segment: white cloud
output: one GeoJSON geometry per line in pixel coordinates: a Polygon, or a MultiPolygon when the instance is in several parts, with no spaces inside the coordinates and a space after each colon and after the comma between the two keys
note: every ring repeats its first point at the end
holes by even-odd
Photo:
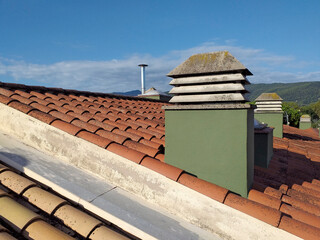
{"type": "Polygon", "coordinates": [[[301,65],[293,56],[282,56],[266,52],[262,49],[247,48],[230,44],[218,45],[213,42],[208,42],[198,46],[186,50],[172,51],[160,57],[154,57],[150,55],[134,55],[124,59],[116,59],[104,61],[69,61],[59,62],[52,64],[35,64],[22,61],[17,61],[10,59],[0,58],[0,75],[13,77],[18,82],[23,83],[24,80],[33,80],[36,85],[43,84],[41,85],[83,90],[107,92],[120,91],[127,91],[136,89],[140,89],[140,71],[137,65],[141,63],[147,63],[149,66],[146,71],[147,88],[153,86],[160,90],[170,90],[169,84],[170,79],[165,76],[170,71],[190,56],[196,53],[210,52],[223,50],[227,50],[239,60],[254,73],[254,77],[250,77],[250,81],[254,83],[286,82],[309,81],[320,81],[320,72],[296,73],[294,66],[301,65]],[[291,67],[292,71],[287,70],[291,67]]]}

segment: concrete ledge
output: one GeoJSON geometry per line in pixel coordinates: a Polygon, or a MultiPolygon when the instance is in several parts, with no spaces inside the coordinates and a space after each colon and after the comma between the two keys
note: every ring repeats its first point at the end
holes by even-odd
{"type": "Polygon", "coordinates": [[[255,105],[245,104],[239,104],[234,103],[230,104],[209,104],[189,105],[179,105],[163,106],[162,109],[169,110],[195,110],[202,109],[200,110],[211,109],[255,109],[256,107],[255,105]]]}
{"type": "MultiPolygon", "coordinates": [[[[207,197],[167,178],[151,170],[130,161],[86,141],[68,134],[3,104],[0,104],[0,130],[8,134],[17,138],[22,142],[39,150],[49,155],[54,156],[77,167],[84,169],[101,177],[110,183],[135,195],[150,203],[154,204],[164,209],[170,213],[180,217],[188,221],[193,224],[213,233],[213,236],[218,236],[224,239],[300,239],[291,234],[267,224],[207,197]]],[[[118,226],[125,230],[122,226],[118,226]]]]}

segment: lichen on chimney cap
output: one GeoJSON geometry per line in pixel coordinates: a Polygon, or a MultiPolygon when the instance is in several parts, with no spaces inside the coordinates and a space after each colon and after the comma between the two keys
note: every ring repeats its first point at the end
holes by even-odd
{"type": "Polygon", "coordinates": [[[252,73],[242,64],[234,57],[227,51],[220,51],[216,52],[197,54],[193,55],[188,59],[170,72],[167,76],[172,77],[178,77],[189,76],[213,74],[228,73],[242,73],[246,75],[252,75],[252,73]]]}
{"type": "Polygon", "coordinates": [[[262,93],[259,97],[254,100],[257,101],[272,101],[276,100],[280,101],[284,100],[276,93],[262,93]]]}

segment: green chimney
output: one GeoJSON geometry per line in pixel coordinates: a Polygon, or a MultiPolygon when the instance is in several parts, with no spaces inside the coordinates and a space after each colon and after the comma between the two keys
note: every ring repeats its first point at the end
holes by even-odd
{"type": "Polygon", "coordinates": [[[256,101],[256,105],[257,107],[254,111],[254,118],[263,123],[265,123],[269,126],[274,128],[273,135],[276,137],[282,138],[283,136],[283,120],[282,101],[283,99],[276,93],[263,93],[254,101],[256,101]]]}
{"type": "Polygon", "coordinates": [[[170,102],[176,105],[165,107],[166,141],[165,162],[183,169],[207,181],[214,183],[246,197],[253,181],[254,157],[254,135],[253,112],[254,106],[246,104],[247,100],[244,96],[247,92],[245,85],[249,83],[245,75],[252,75],[252,73],[227,51],[194,55],[169,73],[168,76],[174,79],[169,83],[174,86],[170,92],[173,96],[170,102]]]}
{"type": "Polygon", "coordinates": [[[302,129],[306,129],[311,128],[311,117],[308,115],[303,115],[300,117],[299,128],[302,129]]]}

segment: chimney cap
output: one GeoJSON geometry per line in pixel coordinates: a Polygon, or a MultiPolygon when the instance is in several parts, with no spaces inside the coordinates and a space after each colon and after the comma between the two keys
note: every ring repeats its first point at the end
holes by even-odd
{"type": "Polygon", "coordinates": [[[145,64],[140,64],[137,66],[141,67],[145,67],[149,65],[145,64]]]}
{"type": "Polygon", "coordinates": [[[259,97],[254,100],[256,101],[282,101],[283,99],[276,93],[262,93],[259,97]]]}
{"type": "Polygon", "coordinates": [[[252,75],[252,73],[234,57],[227,51],[220,51],[216,52],[197,54],[193,55],[188,59],[170,72],[167,76],[172,77],[177,77],[201,75],[206,75],[226,73],[242,73],[246,75],[252,75]]]}

